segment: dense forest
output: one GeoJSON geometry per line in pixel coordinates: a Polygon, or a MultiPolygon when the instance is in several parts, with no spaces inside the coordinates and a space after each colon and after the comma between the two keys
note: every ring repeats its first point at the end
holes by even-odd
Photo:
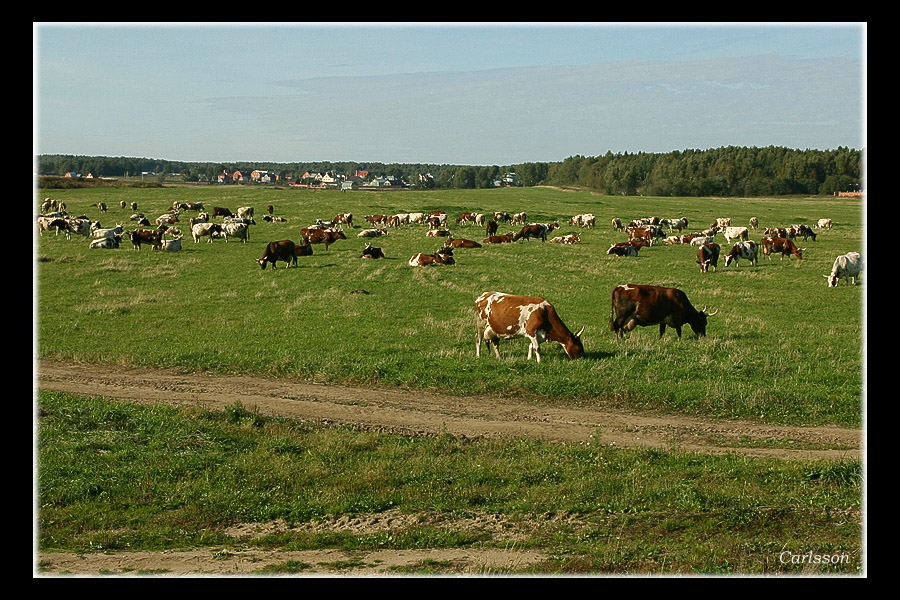
{"type": "Polygon", "coordinates": [[[667,153],[610,153],[595,157],[573,156],[559,162],[533,162],[511,165],[478,166],[441,164],[388,164],[373,162],[247,163],[186,162],[140,158],[60,155],[39,155],[35,161],[38,175],[91,174],[95,177],[123,178],[149,174],[161,181],[214,182],[221,172],[267,170],[297,182],[306,171],[351,175],[360,170],[368,171],[370,177],[383,176],[403,180],[413,187],[462,188],[490,188],[508,173],[515,173],[518,186],[545,185],[580,186],[610,195],[689,196],[727,196],[744,197],[801,194],[834,194],[838,191],[862,191],[862,151],[843,147],[832,150],[801,150],[770,146],[762,148],[729,146],[715,149],[674,151],[667,153]],[[430,174],[430,178],[420,178],[419,174],[430,174]]]}

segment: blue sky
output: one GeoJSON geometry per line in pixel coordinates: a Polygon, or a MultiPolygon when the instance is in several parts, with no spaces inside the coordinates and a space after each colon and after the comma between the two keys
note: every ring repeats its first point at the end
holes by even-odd
{"type": "Polygon", "coordinates": [[[34,153],[128,156],[187,161],[267,161],[276,162],[339,161],[497,165],[624,152],[664,152],[734,145],[824,149],[865,146],[866,23],[802,24],[644,24],[534,23],[505,26],[443,23],[391,25],[352,23],[335,26],[198,24],[60,23],[34,23],[34,153]]]}

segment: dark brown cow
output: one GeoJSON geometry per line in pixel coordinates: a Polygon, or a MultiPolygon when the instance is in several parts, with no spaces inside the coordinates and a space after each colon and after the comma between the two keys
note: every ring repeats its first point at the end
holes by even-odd
{"type": "Polygon", "coordinates": [[[584,348],[581,338],[584,328],[574,335],[559,317],[554,306],[541,297],[532,297],[494,292],[485,292],[476,299],[476,357],[480,357],[480,351],[482,339],[493,348],[495,356],[499,359],[499,340],[524,337],[529,339],[528,360],[535,354],[537,363],[541,363],[540,344],[547,340],[556,342],[562,345],[570,359],[576,359],[584,356],[584,348]]]}
{"type": "Polygon", "coordinates": [[[221,207],[213,207],[213,211],[212,216],[214,217],[219,216],[228,217],[232,217],[234,216],[230,209],[221,207]]]}
{"type": "Polygon", "coordinates": [[[274,213],[274,206],[272,205],[267,205],[267,207],[266,209],[269,215],[273,215],[274,213]]]}
{"type": "Polygon", "coordinates": [[[158,250],[162,243],[162,231],[156,230],[147,230],[139,229],[127,233],[133,245],[133,249],[137,250],[141,249],[142,244],[147,244],[158,250]]]}
{"type": "Polygon", "coordinates": [[[488,236],[496,234],[499,225],[498,221],[492,219],[486,223],[486,235],[488,236]]]}
{"type": "Polygon", "coordinates": [[[451,246],[455,248],[481,248],[483,245],[471,240],[460,238],[454,238],[450,237],[449,239],[445,241],[445,246],[451,246]]]}
{"type": "Polygon", "coordinates": [[[313,251],[312,246],[307,243],[303,243],[301,244],[295,245],[294,251],[294,255],[292,260],[292,264],[296,266],[297,264],[297,258],[301,256],[313,256],[313,251]]]}
{"type": "Polygon", "coordinates": [[[295,261],[295,243],[290,240],[280,240],[282,241],[269,242],[262,258],[255,260],[264,271],[268,263],[272,264],[273,270],[276,269],[276,261],[281,260],[289,265],[295,261]]]}
{"type": "Polygon", "coordinates": [[[497,235],[493,235],[483,239],[483,243],[499,244],[502,243],[511,243],[514,239],[515,236],[512,232],[507,234],[497,235]]]}
{"type": "Polygon", "coordinates": [[[446,247],[439,250],[434,254],[429,255],[422,253],[418,253],[412,256],[408,263],[409,266],[425,266],[441,264],[444,265],[451,265],[455,264],[455,260],[453,257],[452,249],[446,247]]]}
{"type": "Polygon", "coordinates": [[[761,244],[764,256],[771,260],[771,253],[777,253],[781,255],[781,261],[786,256],[796,256],[798,260],[802,260],[802,249],[798,248],[791,239],[779,237],[762,237],[761,244]]]}
{"type": "Polygon", "coordinates": [[[514,237],[513,242],[523,238],[529,241],[531,237],[540,238],[542,242],[546,242],[549,232],[557,227],[559,225],[553,224],[549,225],[541,223],[533,223],[524,226],[514,237]]]}
{"type": "Polygon", "coordinates": [[[333,242],[342,239],[347,239],[343,232],[326,229],[306,229],[301,230],[306,244],[315,244],[324,243],[326,251],[333,242]]]}
{"type": "Polygon", "coordinates": [[[699,247],[697,253],[697,262],[700,266],[700,273],[707,273],[710,266],[715,270],[717,270],[717,265],[721,249],[720,245],[716,243],[712,243],[708,244],[705,244],[699,247]]]}
{"type": "Polygon", "coordinates": [[[707,318],[715,315],[718,311],[707,314],[705,310],[697,311],[692,305],[684,292],[676,288],[670,288],[648,285],[629,285],[616,286],[612,293],[612,309],[609,326],[618,339],[638,326],[648,326],[659,325],[659,338],[663,336],[667,325],[675,328],[679,338],[682,334],[682,326],[688,323],[698,337],[706,336],[707,318]]]}
{"type": "Polygon", "coordinates": [[[370,259],[386,258],[381,248],[377,247],[373,247],[367,243],[361,255],[361,258],[372,258],[370,259]]]}

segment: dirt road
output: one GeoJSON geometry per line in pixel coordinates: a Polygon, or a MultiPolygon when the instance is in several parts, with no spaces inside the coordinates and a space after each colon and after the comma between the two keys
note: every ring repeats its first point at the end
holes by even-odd
{"type": "Polygon", "coordinates": [[[238,403],[265,416],[282,416],[404,435],[439,435],[447,433],[468,438],[493,438],[529,437],[564,443],[588,443],[626,447],[646,447],[704,453],[731,453],[783,459],[847,459],[860,457],[861,431],[836,427],[794,427],[681,416],[643,413],[639,414],[603,409],[538,406],[522,401],[490,397],[459,397],[415,391],[363,389],[343,386],[319,385],[285,379],[204,374],[182,374],[177,371],[61,363],[43,360],[36,365],[36,383],[42,389],[144,402],[195,406],[216,410],[238,403]]]}

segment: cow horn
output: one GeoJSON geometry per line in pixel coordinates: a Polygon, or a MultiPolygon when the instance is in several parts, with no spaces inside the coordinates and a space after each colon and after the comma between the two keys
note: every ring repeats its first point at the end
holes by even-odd
{"type": "Polygon", "coordinates": [[[580,338],[585,328],[584,325],[578,332],[575,336],[580,338]]]}
{"type": "Polygon", "coordinates": [[[707,316],[709,317],[714,316],[720,311],[718,309],[713,312],[708,314],[707,316]]]}

